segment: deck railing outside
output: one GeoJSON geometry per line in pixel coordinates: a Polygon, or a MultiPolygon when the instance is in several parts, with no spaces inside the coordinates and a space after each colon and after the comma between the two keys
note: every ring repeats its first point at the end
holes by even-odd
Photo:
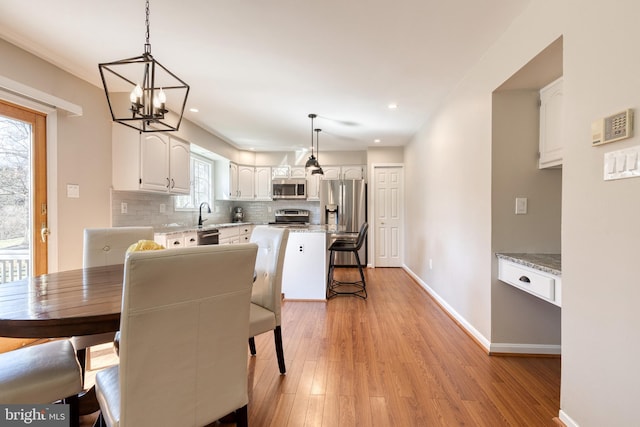
{"type": "Polygon", "coordinates": [[[23,279],[29,276],[29,253],[28,249],[0,249],[0,283],[4,283],[23,279]]]}

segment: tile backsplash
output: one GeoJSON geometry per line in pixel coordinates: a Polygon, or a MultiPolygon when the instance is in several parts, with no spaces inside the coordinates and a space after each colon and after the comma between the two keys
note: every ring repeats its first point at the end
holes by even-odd
{"type": "MultiPolygon", "coordinates": [[[[119,191],[111,190],[112,226],[140,226],[149,225],[157,227],[172,224],[187,226],[196,225],[198,220],[198,210],[190,211],[175,211],[173,196],[153,193],[119,191]],[[126,213],[123,213],[122,204],[126,203],[126,213]]],[[[276,209],[306,209],[310,211],[310,222],[317,225],[320,221],[320,211],[319,202],[307,201],[220,201],[216,200],[213,204],[211,214],[203,214],[203,218],[207,218],[206,224],[212,224],[227,223],[232,221],[232,209],[238,206],[243,208],[245,221],[257,223],[265,223],[274,221],[276,209]]]]}

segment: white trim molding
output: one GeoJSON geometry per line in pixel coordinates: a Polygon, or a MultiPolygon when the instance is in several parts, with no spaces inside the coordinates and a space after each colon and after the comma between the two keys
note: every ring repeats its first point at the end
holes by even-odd
{"type": "Polygon", "coordinates": [[[500,354],[520,354],[543,355],[561,355],[561,346],[557,345],[516,343],[493,343],[489,340],[476,329],[462,316],[457,312],[443,299],[407,266],[403,264],[403,269],[430,294],[447,313],[484,347],[489,354],[499,355],[500,354]]]}
{"type": "Polygon", "coordinates": [[[497,354],[505,353],[510,354],[521,354],[544,355],[561,355],[561,345],[531,344],[498,343],[491,343],[490,348],[490,354],[497,354]]]}
{"type": "Polygon", "coordinates": [[[484,347],[487,352],[490,352],[490,341],[476,329],[462,316],[458,313],[443,299],[431,288],[424,282],[407,266],[403,264],[403,269],[419,283],[438,303],[441,307],[445,309],[450,316],[457,322],[472,336],[476,339],[478,343],[484,347]]]}
{"type": "Polygon", "coordinates": [[[579,427],[579,424],[575,421],[569,416],[561,409],[559,412],[559,419],[568,427],[579,427]]]}
{"type": "Polygon", "coordinates": [[[20,96],[34,101],[66,112],[74,116],[83,116],[83,111],[82,107],[55,96],[31,87],[16,81],[0,75],[0,88],[20,96]]]}

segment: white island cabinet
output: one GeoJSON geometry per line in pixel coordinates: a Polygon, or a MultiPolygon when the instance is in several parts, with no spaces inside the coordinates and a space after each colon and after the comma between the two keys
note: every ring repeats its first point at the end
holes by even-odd
{"type": "Polygon", "coordinates": [[[326,233],[322,231],[314,232],[290,229],[283,269],[282,291],[286,300],[326,300],[326,233]]]}

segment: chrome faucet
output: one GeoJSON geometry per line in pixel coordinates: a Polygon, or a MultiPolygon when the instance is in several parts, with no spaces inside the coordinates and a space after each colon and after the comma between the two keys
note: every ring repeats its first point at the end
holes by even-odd
{"type": "Polygon", "coordinates": [[[205,206],[206,204],[208,213],[211,213],[211,209],[208,203],[206,202],[202,202],[199,207],[199,212],[198,227],[202,227],[204,221],[208,220],[206,219],[202,220],[202,208],[204,204],[205,206]]]}

